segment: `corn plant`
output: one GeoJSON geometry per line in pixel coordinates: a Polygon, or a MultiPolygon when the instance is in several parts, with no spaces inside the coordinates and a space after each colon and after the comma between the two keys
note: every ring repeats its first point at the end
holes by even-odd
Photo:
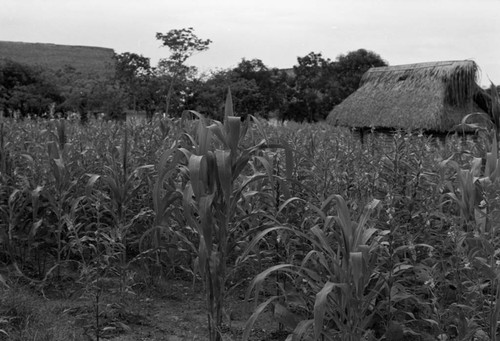
{"type": "Polygon", "coordinates": [[[49,159],[50,170],[52,174],[54,183],[53,190],[45,189],[43,193],[44,198],[47,200],[56,219],[56,229],[55,233],[56,239],[56,266],[60,265],[62,260],[64,248],[65,224],[65,215],[69,206],[74,199],[74,189],[77,183],[76,179],[72,177],[67,159],[67,141],[66,126],[63,120],[56,121],[56,131],[48,133],[53,136],[53,140],[47,144],[47,152],[49,159]]]}
{"type": "Polygon", "coordinates": [[[2,121],[0,121],[0,180],[2,183],[6,183],[7,179],[12,178],[12,162],[10,154],[7,148],[8,143],[5,142],[5,132],[4,127],[5,123],[2,121]]]}
{"type": "Polygon", "coordinates": [[[248,340],[253,325],[258,317],[269,304],[274,303],[275,315],[278,314],[285,324],[293,328],[293,337],[299,339],[308,335],[316,340],[326,339],[345,340],[359,340],[364,337],[377,310],[376,302],[385,284],[384,278],[377,272],[377,254],[379,246],[378,230],[368,225],[370,215],[379,203],[376,199],[367,206],[357,223],[352,221],[347,205],[342,197],[335,195],[325,200],[320,208],[308,203],[307,207],[317,215],[316,221],[307,233],[284,225],[266,229],[255,237],[245,252],[250,253],[267,234],[278,229],[287,230],[302,238],[305,245],[310,245],[310,249],[299,263],[280,264],[270,267],[255,277],[248,290],[248,297],[255,288],[255,302],[265,280],[277,271],[286,272],[290,277],[290,281],[295,286],[292,291],[283,290],[282,294],[288,306],[284,307],[275,303],[280,297],[272,296],[257,307],[248,322],[242,340],[248,340]],[[334,217],[327,214],[329,206],[336,204],[338,214],[334,217]]]}
{"type": "Polygon", "coordinates": [[[25,151],[16,151],[16,136],[11,135],[12,141],[5,143],[4,138],[5,130],[2,122],[0,129],[0,213],[0,227],[3,243],[12,262],[19,262],[22,268],[30,261],[36,260],[39,276],[43,276],[45,257],[39,253],[40,238],[38,238],[42,223],[42,219],[39,212],[43,187],[37,184],[34,176],[37,171],[34,157],[25,151]]]}
{"type": "MultiPolygon", "coordinates": [[[[456,182],[448,183],[448,187],[452,192],[446,193],[444,197],[448,197],[458,206],[460,215],[457,225],[453,226],[449,234],[454,246],[454,254],[452,258],[461,260],[453,262],[456,286],[458,290],[458,303],[461,303],[458,314],[464,315],[463,308],[467,307],[474,315],[469,314],[465,315],[474,321],[483,321],[483,327],[488,328],[491,340],[495,340],[500,309],[498,305],[499,293],[498,277],[500,273],[496,260],[496,249],[498,244],[496,228],[498,217],[493,221],[489,220],[497,215],[497,209],[492,210],[498,203],[498,155],[488,154],[484,177],[481,173],[481,158],[472,158],[469,169],[460,167],[457,163],[450,160],[445,160],[456,172],[456,182]],[[484,306],[487,300],[495,302],[488,307],[484,306]],[[494,186],[494,198],[485,195],[491,193],[494,186]],[[485,296],[485,288],[489,288],[490,294],[485,296]]],[[[475,331],[481,330],[481,324],[477,324],[475,331]]]]}
{"type": "Polygon", "coordinates": [[[482,157],[473,157],[468,165],[463,166],[451,158],[440,163],[444,167],[451,167],[455,173],[455,180],[450,181],[446,184],[449,191],[443,195],[444,203],[450,202],[456,204],[459,214],[459,223],[455,228],[455,234],[456,256],[461,255],[465,261],[460,270],[463,280],[459,284],[464,296],[469,300],[464,304],[477,314],[470,317],[473,321],[482,322],[474,328],[474,332],[480,332],[483,328],[487,330],[491,340],[498,340],[498,321],[500,317],[500,268],[497,261],[498,237],[497,226],[500,220],[500,161],[498,151],[498,118],[500,114],[498,106],[498,96],[495,91],[493,96],[491,119],[494,129],[491,131],[485,130],[487,147],[482,157]]]}
{"type": "MultiPolygon", "coordinates": [[[[154,181],[150,183],[152,195],[152,209],[154,217],[150,228],[143,232],[138,242],[141,253],[134,259],[138,261],[145,261],[151,274],[151,280],[158,278],[162,275],[164,256],[167,255],[172,265],[170,270],[175,271],[175,262],[180,263],[180,267],[186,271],[192,273],[179,258],[180,251],[178,238],[183,239],[184,235],[174,228],[182,224],[183,219],[181,210],[182,190],[173,180],[173,175],[177,173],[176,165],[180,160],[181,154],[175,154],[176,147],[181,133],[176,128],[174,120],[167,118],[161,118],[157,121],[159,129],[159,136],[153,136],[154,128],[147,140],[160,143],[154,152],[161,153],[155,167],[156,173],[154,181]]],[[[186,251],[196,251],[195,248],[186,251]]],[[[150,128],[154,127],[151,121],[150,128]]]]}
{"type": "MultiPolygon", "coordinates": [[[[220,340],[224,300],[226,288],[228,253],[232,248],[230,241],[234,240],[235,226],[240,224],[234,220],[240,202],[251,184],[268,180],[273,177],[272,168],[266,159],[259,157],[260,151],[270,148],[280,148],[280,145],[267,143],[265,139],[251,147],[243,147],[243,141],[250,124],[248,120],[242,121],[241,117],[234,116],[231,96],[229,91],[226,101],[224,122],[212,121],[210,125],[203,116],[196,112],[190,111],[198,120],[195,136],[184,134],[191,146],[170,149],[164,155],[162,163],[166,165],[166,160],[170,158],[170,167],[159,174],[166,180],[170,177],[178,180],[171,181],[170,192],[162,201],[155,199],[157,211],[161,212],[178,197],[181,189],[182,197],[183,217],[189,230],[197,234],[198,238],[197,246],[184,238],[196,251],[198,268],[206,289],[209,333],[210,340],[220,340]],[[251,161],[261,163],[263,171],[253,173],[247,168],[251,161]]],[[[291,153],[287,153],[288,160],[291,153]]]]}
{"type": "Polygon", "coordinates": [[[2,240],[5,254],[9,257],[11,262],[16,263],[19,259],[23,264],[27,257],[22,257],[25,253],[18,241],[19,237],[16,233],[16,229],[24,225],[23,220],[23,216],[26,215],[28,202],[26,192],[19,189],[13,189],[11,193],[8,193],[8,199],[5,204],[0,206],[0,211],[2,219],[0,226],[2,229],[2,240]]]}
{"type": "Polygon", "coordinates": [[[94,175],[91,177],[96,181],[101,178],[108,190],[109,195],[102,205],[103,209],[111,215],[112,219],[112,225],[106,233],[102,232],[102,237],[107,239],[110,245],[115,245],[116,250],[111,254],[118,257],[119,271],[121,279],[120,286],[120,292],[123,292],[126,269],[129,263],[127,259],[127,247],[128,235],[131,228],[144,213],[142,210],[131,216],[128,212],[131,200],[135,199],[145,185],[140,176],[142,171],[153,168],[151,165],[145,165],[139,166],[131,170],[128,159],[129,155],[128,146],[128,131],[126,126],[124,127],[125,135],[121,146],[113,148],[110,159],[108,157],[108,165],[104,168],[108,171],[104,176],[94,175]]]}

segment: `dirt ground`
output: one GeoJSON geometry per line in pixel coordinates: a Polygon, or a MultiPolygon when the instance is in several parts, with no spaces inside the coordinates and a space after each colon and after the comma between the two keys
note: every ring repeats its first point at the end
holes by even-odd
{"type": "MultiPolygon", "coordinates": [[[[196,285],[194,289],[191,282],[171,280],[163,284],[163,289],[159,292],[154,290],[149,293],[144,293],[134,299],[130,308],[131,315],[125,319],[131,330],[108,340],[117,341],[121,340],[126,341],[138,340],[145,341],[161,340],[165,341],[196,340],[208,340],[207,325],[206,302],[201,285],[196,285]]],[[[245,302],[243,297],[230,297],[227,304],[226,319],[223,331],[224,340],[240,340],[247,320],[251,313],[251,306],[245,302]]],[[[259,320],[253,330],[251,340],[284,340],[285,333],[278,331],[278,324],[274,322],[270,313],[265,313],[259,320]]]]}
{"type": "MultiPolygon", "coordinates": [[[[155,341],[208,340],[206,305],[202,284],[181,280],[165,280],[161,284],[133,288],[133,293],[121,295],[108,291],[99,298],[99,320],[100,340],[121,341],[155,341]]],[[[8,333],[8,338],[0,332],[0,340],[70,340],[81,341],[96,340],[97,314],[95,296],[89,295],[83,297],[81,292],[72,289],[70,284],[59,284],[58,287],[46,288],[40,291],[27,288],[3,291],[0,315],[0,329],[8,333]]],[[[244,291],[228,297],[223,330],[223,341],[240,340],[247,320],[251,313],[252,307],[244,301],[244,291]]],[[[275,341],[285,340],[288,333],[279,330],[279,325],[274,320],[271,312],[265,312],[257,321],[252,331],[250,340],[275,341]]]]}

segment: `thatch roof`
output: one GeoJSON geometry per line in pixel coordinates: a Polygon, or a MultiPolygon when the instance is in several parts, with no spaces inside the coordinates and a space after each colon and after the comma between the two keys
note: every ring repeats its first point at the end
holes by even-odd
{"type": "Polygon", "coordinates": [[[459,124],[464,116],[473,112],[482,112],[475,100],[482,95],[483,91],[476,82],[478,68],[474,61],[455,61],[424,63],[405,65],[372,68],[365,73],[361,81],[360,88],[332,110],[327,119],[330,124],[361,128],[395,128],[444,132],[452,130],[459,124]]]}

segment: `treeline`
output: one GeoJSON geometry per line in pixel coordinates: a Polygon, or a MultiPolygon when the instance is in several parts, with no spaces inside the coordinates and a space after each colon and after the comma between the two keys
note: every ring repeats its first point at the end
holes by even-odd
{"type": "MultiPolygon", "coordinates": [[[[18,63],[13,61],[7,61],[0,66],[0,111],[5,116],[41,116],[50,114],[63,115],[76,111],[84,119],[93,113],[105,113],[112,118],[123,119],[126,112],[135,112],[151,117],[158,112],[167,112],[172,116],[181,114],[186,109],[196,110],[211,118],[221,119],[223,115],[223,100],[229,87],[233,95],[235,110],[240,115],[252,114],[265,118],[313,122],[324,119],[330,110],[357,89],[362,76],[370,67],[388,65],[378,54],[362,49],[338,56],[334,61],[312,52],[305,56],[297,58],[297,64],[290,69],[268,68],[261,59],[243,60],[234,68],[215,70],[202,74],[198,73],[196,67],[184,65],[189,55],[176,54],[176,45],[180,34],[184,36],[183,47],[191,43],[186,37],[186,32],[193,35],[191,29],[171,30],[167,35],[156,34],[171,51],[173,55],[160,61],[157,66],[152,66],[149,58],[133,53],[115,54],[115,72],[113,77],[97,76],[93,78],[83,75],[70,66],[65,66],[59,70],[55,71],[18,63]]],[[[209,40],[198,40],[199,51],[208,49],[209,40]]]]}

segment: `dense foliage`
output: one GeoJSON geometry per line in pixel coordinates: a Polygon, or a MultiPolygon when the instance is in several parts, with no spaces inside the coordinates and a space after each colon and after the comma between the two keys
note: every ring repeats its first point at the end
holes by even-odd
{"type": "Polygon", "coordinates": [[[6,116],[29,116],[57,115],[65,117],[69,113],[77,112],[84,121],[92,114],[103,113],[114,119],[124,119],[126,113],[139,113],[150,119],[156,113],[166,113],[173,116],[187,109],[195,109],[209,117],[222,119],[225,93],[229,86],[236,97],[234,105],[240,114],[252,114],[264,118],[314,122],[323,120],[332,108],[357,89],[362,75],[371,67],[387,65],[385,61],[376,53],[362,49],[338,56],[334,62],[313,51],[306,56],[297,58],[297,65],[285,70],[267,67],[261,59],[243,60],[234,68],[223,70],[216,70],[200,75],[195,67],[185,64],[193,54],[206,51],[212,43],[210,39],[199,39],[192,28],[171,30],[166,33],[157,33],[156,37],[170,52],[169,56],[160,60],[156,66],[151,66],[149,58],[129,52],[114,55],[114,72],[86,73],[70,65],[61,65],[60,69],[36,67],[10,61],[0,64],[0,105],[0,111],[6,116]],[[13,76],[17,80],[12,83],[13,76]]]}
{"type": "MultiPolygon", "coordinates": [[[[27,282],[42,291],[53,283],[78,283],[96,310],[107,308],[98,302],[101,290],[114,290],[124,298],[140,281],[154,284],[159,275],[202,279],[206,286],[211,339],[218,339],[226,321],[222,310],[227,292],[247,288],[247,299],[257,306],[242,337],[252,336],[252,327],[260,312],[271,307],[277,322],[285,330],[317,340],[375,340],[494,339],[497,334],[499,283],[498,247],[499,165],[496,136],[486,134],[476,142],[451,136],[444,142],[420,135],[400,133],[393,136],[371,134],[363,146],[350,132],[323,124],[272,126],[251,117],[234,117],[230,98],[220,122],[206,119],[195,112],[187,113],[180,119],[157,118],[149,123],[121,123],[92,120],[84,126],[66,120],[3,120],[0,124],[0,252],[2,293],[8,296],[9,288],[27,282]],[[140,269],[148,269],[140,277],[133,276],[140,269]],[[111,289],[105,285],[113,280],[111,289]]],[[[16,327],[7,323],[16,310],[1,310],[0,329],[15,336],[16,327]]],[[[104,335],[110,327],[96,321],[93,333],[104,335]]]]}
{"type": "Polygon", "coordinates": [[[37,66],[32,66],[8,60],[0,65],[0,113],[8,117],[44,117],[65,116],[70,113],[78,113],[83,120],[87,119],[89,115],[105,111],[112,118],[119,118],[123,113],[125,101],[125,89],[121,88],[119,83],[110,78],[104,77],[84,77],[71,66],[67,66],[57,72],[37,66]]]}
{"type": "Polygon", "coordinates": [[[51,111],[51,107],[63,101],[57,88],[45,78],[39,68],[30,67],[17,63],[9,61],[0,69],[0,111],[6,112],[11,111],[18,111],[22,117],[31,114],[38,116],[51,111]]]}

